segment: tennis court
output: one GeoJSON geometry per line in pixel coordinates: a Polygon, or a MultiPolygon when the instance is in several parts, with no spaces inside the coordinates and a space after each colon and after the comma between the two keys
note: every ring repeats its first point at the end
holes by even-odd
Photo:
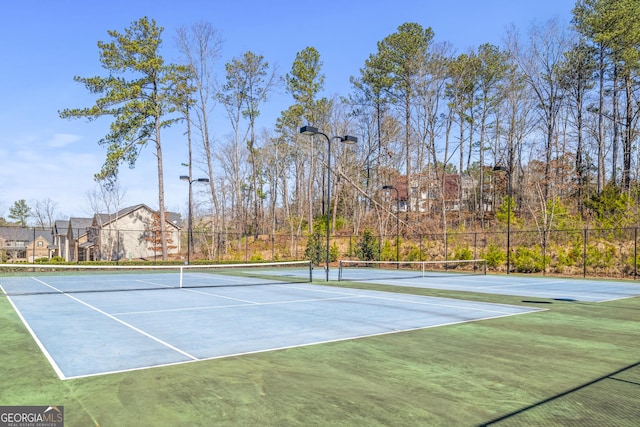
{"type": "Polygon", "coordinates": [[[494,275],[484,274],[486,270],[480,267],[479,260],[464,262],[421,262],[409,263],[379,262],[371,263],[342,261],[342,265],[339,271],[332,271],[332,277],[336,280],[353,281],[389,285],[484,293],[562,300],[571,300],[589,302],[602,302],[631,297],[640,296],[640,284],[635,283],[606,280],[595,280],[549,277],[525,277],[518,275],[494,275]],[[427,269],[431,264],[440,268],[449,267],[448,271],[435,271],[427,269]]]}
{"type": "MultiPolygon", "coordinates": [[[[307,283],[285,283],[281,277],[267,277],[274,272],[261,271],[260,277],[231,276],[211,271],[206,273],[206,286],[180,287],[168,285],[168,273],[134,273],[92,277],[56,272],[20,274],[16,281],[33,281],[40,289],[28,293],[16,291],[28,285],[20,282],[12,292],[7,292],[7,278],[3,277],[3,290],[59,377],[65,379],[97,375],[338,341],[521,314],[539,310],[525,307],[343,288],[307,283]],[[98,292],[89,289],[85,283],[91,281],[98,292]],[[129,282],[130,290],[120,290],[126,286],[124,282],[129,282]],[[152,284],[157,287],[139,289],[152,284]],[[225,285],[216,286],[217,280],[225,285]]],[[[279,274],[294,280],[304,276],[299,270],[283,270],[279,274]]]]}

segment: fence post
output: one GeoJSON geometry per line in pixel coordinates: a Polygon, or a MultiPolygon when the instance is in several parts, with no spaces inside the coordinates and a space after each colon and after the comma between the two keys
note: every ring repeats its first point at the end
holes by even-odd
{"type": "Polygon", "coordinates": [[[542,259],[543,264],[542,275],[545,276],[546,274],[546,259],[547,239],[547,231],[545,228],[543,231],[543,261],[542,259]]]}
{"type": "Polygon", "coordinates": [[[586,278],[587,258],[587,229],[586,227],[583,231],[583,278],[586,278]]]}
{"type": "Polygon", "coordinates": [[[446,262],[448,259],[448,234],[445,229],[444,238],[444,258],[446,262]]]}
{"type": "Polygon", "coordinates": [[[477,232],[474,232],[474,259],[478,259],[477,252],[477,232]]]}
{"type": "Polygon", "coordinates": [[[637,274],[637,239],[638,229],[636,226],[634,229],[634,262],[633,264],[634,272],[633,276],[635,281],[637,274]]]}

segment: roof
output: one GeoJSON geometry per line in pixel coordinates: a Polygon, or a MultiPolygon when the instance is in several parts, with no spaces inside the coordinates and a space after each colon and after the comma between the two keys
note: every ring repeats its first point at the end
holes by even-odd
{"type": "Polygon", "coordinates": [[[46,230],[15,226],[5,226],[0,228],[0,238],[7,240],[11,240],[31,242],[35,239],[41,238],[45,240],[50,244],[52,240],[51,235],[52,234],[51,230],[46,230]]]}
{"type": "MultiPolygon", "coordinates": [[[[138,204],[130,207],[126,207],[122,209],[116,213],[112,214],[96,214],[94,217],[94,221],[101,227],[106,225],[118,219],[126,216],[140,209],[145,209],[150,212],[154,213],[158,212],[150,208],[144,204],[138,204]]],[[[178,213],[166,211],[167,221],[179,228],[181,225],[180,215],[178,213]]]]}
{"type": "Polygon", "coordinates": [[[57,220],[54,222],[53,229],[53,233],[57,235],[66,234],[68,230],[69,225],[69,221],[67,220],[57,220]]]}
{"type": "Polygon", "coordinates": [[[73,229],[86,229],[91,227],[93,222],[93,218],[70,218],[69,222],[69,226],[73,229]]]}

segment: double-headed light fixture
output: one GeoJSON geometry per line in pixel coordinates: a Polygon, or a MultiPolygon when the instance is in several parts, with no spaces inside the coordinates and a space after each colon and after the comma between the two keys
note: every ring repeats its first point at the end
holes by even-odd
{"type": "Polygon", "coordinates": [[[331,207],[330,208],[331,200],[330,194],[331,184],[330,176],[331,170],[331,143],[333,139],[337,139],[341,142],[350,144],[357,143],[358,139],[356,137],[348,135],[329,137],[326,133],[320,132],[318,128],[310,126],[304,126],[300,128],[300,133],[304,135],[321,135],[325,137],[328,143],[327,158],[327,179],[326,204],[327,208],[326,227],[326,251],[325,255],[326,259],[325,271],[326,275],[326,281],[329,281],[330,242],[330,233],[331,217],[330,213],[331,207]]]}

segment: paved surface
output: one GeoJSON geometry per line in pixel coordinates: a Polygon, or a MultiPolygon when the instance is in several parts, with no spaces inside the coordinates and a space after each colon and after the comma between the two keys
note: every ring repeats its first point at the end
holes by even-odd
{"type": "MultiPolygon", "coordinates": [[[[567,279],[547,277],[525,277],[517,275],[469,275],[457,273],[434,273],[426,272],[424,278],[420,272],[389,270],[382,270],[373,268],[363,269],[354,269],[344,268],[343,273],[343,279],[370,283],[414,287],[472,292],[555,299],[572,300],[590,302],[603,302],[618,299],[640,296],[640,283],[593,280],[579,279],[567,279]]],[[[337,280],[339,272],[335,268],[331,273],[330,278],[337,280]]]]}
{"type": "Polygon", "coordinates": [[[325,286],[317,284],[273,284],[264,286],[235,286],[219,288],[148,290],[135,291],[13,296],[9,299],[61,379],[76,378],[258,352],[344,340],[533,312],[533,308],[325,286]]]}

